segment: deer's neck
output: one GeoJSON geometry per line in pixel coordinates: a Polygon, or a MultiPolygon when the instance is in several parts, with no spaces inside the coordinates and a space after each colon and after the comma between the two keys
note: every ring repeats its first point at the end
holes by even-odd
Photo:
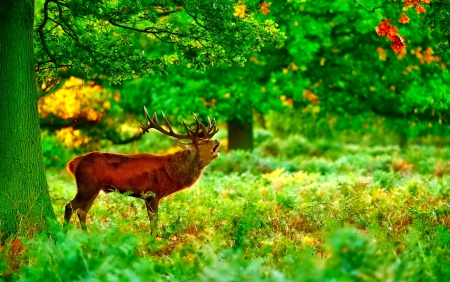
{"type": "Polygon", "coordinates": [[[203,172],[206,167],[206,165],[202,163],[198,155],[194,153],[187,150],[183,150],[185,151],[178,152],[172,155],[168,162],[166,164],[166,170],[169,175],[175,182],[179,184],[179,189],[183,189],[192,185],[199,179],[203,172]]]}

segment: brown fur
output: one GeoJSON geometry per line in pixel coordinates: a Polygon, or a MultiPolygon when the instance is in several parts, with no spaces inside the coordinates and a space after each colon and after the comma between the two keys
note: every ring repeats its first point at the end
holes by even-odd
{"type": "Polygon", "coordinates": [[[146,154],[146,153],[130,155],[95,152],[88,153],[83,156],[76,157],[68,163],[67,168],[75,177],[78,190],[75,198],[65,206],[65,222],[68,223],[74,211],[81,209],[78,215],[84,229],[86,228],[86,215],[100,191],[108,192],[117,191],[122,193],[129,192],[131,196],[143,198],[146,202],[148,215],[151,222],[157,212],[160,199],[191,186],[198,180],[209,163],[218,156],[218,147],[221,142],[214,140],[198,140],[194,143],[182,144],[185,150],[172,154],[164,155],[146,154]]]}

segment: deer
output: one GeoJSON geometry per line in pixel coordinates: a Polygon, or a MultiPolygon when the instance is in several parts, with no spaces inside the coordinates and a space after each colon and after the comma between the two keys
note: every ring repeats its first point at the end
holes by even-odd
{"type": "Polygon", "coordinates": [[[147,122],[141,125],[142,135],[153,129],[165,135],[176,138],[179,146],[184,150],[169,154],[162,155],[149,153],[129,154],[104,153],[96,151],[77,157],[68,162],[67,169],[74,176],[77,187],[77,192],[73,200],[65,206],[64,226],[68,225],[74,212],[78,210],[78,216],[82,229],[87,230],[86,217],[95,200],[101,191],[109,193],[114,191],[134,197],[144,199],[150,224],[156,222],[160,200],[170,195],[192,186],[197,182],[206,168],[219,154],[220,141],[211,139],[219,130],[215,120],[208,117],[208,123],[205,127],[193,113],[196,126],[194,131],[181,119],[187,134],[177,134],[162,111],[162,116],[168,131],[158,121],[156,111],[151,118],[144,105],[144,110],[147,122]],[[179,141],[181,140],[189,140],[188,144],[179,141]]]}

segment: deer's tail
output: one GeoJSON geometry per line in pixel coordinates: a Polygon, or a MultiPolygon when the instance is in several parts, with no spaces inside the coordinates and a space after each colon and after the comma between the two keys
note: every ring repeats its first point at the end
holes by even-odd
{"type": "Polygon", "coordinates": [[[76,170],[82,158],[82,156],[78,156],[71,160],[67,165],[67,169],[71,174],[75,175],[76,170]]]}

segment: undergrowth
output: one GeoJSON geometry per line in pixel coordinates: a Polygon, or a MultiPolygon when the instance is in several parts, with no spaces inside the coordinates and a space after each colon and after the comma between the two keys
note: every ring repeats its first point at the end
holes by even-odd
{"type": "MultiPolygon", "coordinates": [[[[223,154],[211,164],[197,185],[167,198],[161,203],[157,231],[151,233],[143,201],[115,193],[99,195],[88,217],[89,233],[81,231],[78,220],[72,219],[73,226],[65,233],[60,226],[61,222],[52,222],[50,232],[32,239],[12,238],[0,247],[0,269],[3,279],[23,281],[276,281],[450,281],[450,150],[418,145],[402,150],[395,146],[368,147],[319,141],[310,144],[300,137],[291,137],[284,141],[266,138],[254,152],[237,151],[223,154]]],[[[72,199],[76,190],[73,178],[64,170],[48,170],[48,178],[55,211],[62,222],[64,205],[72,199]]]]}

